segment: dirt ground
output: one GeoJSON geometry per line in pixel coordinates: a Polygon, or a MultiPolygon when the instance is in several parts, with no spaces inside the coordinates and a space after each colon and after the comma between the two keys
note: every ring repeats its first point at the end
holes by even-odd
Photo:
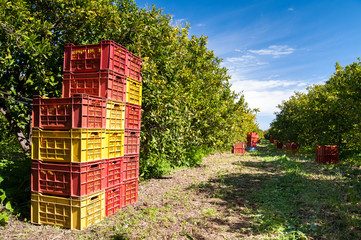
{"type": "Polygon", "coordinates": [[[38,226],[25,221],[21,221],[12,217],[6,227],[0,227],[0,239],[125,239],[253,239],[263,238],[252,233],[252,215],[250,214],[252,207],[248,199],[254,189],[260,189],[265,181],[271,178],[278,169],[254,167],[262,163],[258,157],[252,157],[247,152],[245,156],[230,154],[214,154],[205,158],[201,166],[194,168],[181,169],[160,179],[153,179],[139,183],[139,198],[138,202],[119,211],[113,215],[83,231],[71,230],[50,226],[38,226]]]}

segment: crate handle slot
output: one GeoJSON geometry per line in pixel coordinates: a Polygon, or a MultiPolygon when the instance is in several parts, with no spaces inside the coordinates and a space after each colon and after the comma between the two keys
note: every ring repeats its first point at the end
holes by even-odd
{"type": "Polygon", "coordinates": [[[98,136],[100,134],[97,132],[93,132],[92,131],[91,136],[98,136]]]}
{"type": "Polygon", "coordinates": [[[100,196],[95,196],[90,199],[92,201],[93,201],[99,197],[100,196]]]}
{"type": "Polygon", "coordinates": [[[119,108],[120,105],[118,104],[114,104],[115,109],[116,108],[119,108]]]}
{"type": "Polygon", "coordinates": [[[100,165],[98,164],[94,164],[89,167],[91,168],[96,168],[100,165]]]}

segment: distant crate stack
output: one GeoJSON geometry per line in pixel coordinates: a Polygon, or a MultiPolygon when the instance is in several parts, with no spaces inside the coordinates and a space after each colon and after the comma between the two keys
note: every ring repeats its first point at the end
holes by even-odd
{"type": "Polygon", "coordinates": [[[243,142],[238,142],[233,145],[232,153],[235,154],[244,154],[245,152],[245,143],[243,142]]]}
{"type": "Polygon", "coordinates": [[[315,159],[317,163],[328,164],[337,164],[339,161],[339,151],[338,146],[334,145],[317,145],[315,151],[315,159]]]}
{"type": "Polygon", "coordinates": [[[247,135],[247,145],[246,150],[249,151],[253,151],[257,149],[258,137],[258,133],[252,132],[248,132],[247,135]]]}
{"type": "Polygon", "coordinates": [[[34,96],[33,101],[32,124],[31,209],[31,223],[53,225],[73,229],[84,229],[112,214],[123,207],[138,201],[138,188],[140,141],[142,88],[142,59],[129,52],[126,48],[112,41],[102,41],[98,44],[80,45],[66,44],[64,54],[64,74],[62,98],[44,98],[40,96],[34,96]]]}

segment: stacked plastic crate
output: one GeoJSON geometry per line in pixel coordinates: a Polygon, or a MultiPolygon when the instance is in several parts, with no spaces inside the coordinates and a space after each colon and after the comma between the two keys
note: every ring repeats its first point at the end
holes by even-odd
{"type": "Polygon", "coordinates": [[[246,150],[251,151],[253,151],[257,149],[256,147],[257,147],[258,138],[258,134],[254,132],[248,132],[247,135],[247,146],[246,150]]]}
{"type": "Polygon", "coordinates": [[[65,45],[64,64],[63,98],[55,98],[49,99],[35,96],[33,102],[32,191],[31,218],[32,223],[56,225],[67,228],[83,229],[114,213],[119,209],[137,200],[138,190],[141,105],[142,92],[141,71],[142,60],[120,45],[112,41],[103,41],[98,44],[76,46],[72,44],[65,45]]]}
{"type": "Polygon", "coordinates": [[[337,164],[339,160],[339,151],[338,146],[334,145],[317,145],[316,148],[315,154],[315,158],[316,162],[324,164],[337,164]]]}
{"type": "Polygon", "coordinates": [[[245,143],[243,142],[238,142],[233,145],[232,153],[237,154],[244,154],[245,152],[245,143]]]}

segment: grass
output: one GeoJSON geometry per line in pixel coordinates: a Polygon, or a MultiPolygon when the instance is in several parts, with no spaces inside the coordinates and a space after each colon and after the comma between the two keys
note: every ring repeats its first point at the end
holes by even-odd
{"type": "MultiPolygon", "coordinates": [[[[361,198],[360,183],[355,175],[347,175],[345,171],[347,168],[340,166],[323,166],[302,157],[289,157],[284,155],[273,158],[274,160],[266,159],[265,161],[280,165],[283,169],[282,174],[278,175],[266,184],[263,190],[255,193],[252,197],[253,201],[258,204],[257,213],[259,214],[255,221],[258,224],[257,231],[271,233],[277,232],[281,239],[295,239],[304,238],[308,236],[316,238],[337,239],[361,239],[361,213],[360,206],[361,198]]],[[[356,174],[357,170],[352,172],[356,174]]]]}
{"type": "MultiPolygon", "coordinates": [[[[286,155],[271,145],[263,142],[258,151],[243,155],[219,154],[207,159],[204,165],[198,168],[174,170],[173,175],[163,179],[152,179],[142,183],[144,188],[151,188],[155,184],[165,190],[155,195],[145,195],[139,204],[125,208],[86,231],[76,233],[76,239],[162,239],[166,238],[177,239],[281,239],[361,239],[361,169],[359,165],[344,161],[337,165],[322,165],[315,163],[312,155],[302,156],[286,155]]],[[[30,180],[24,177],[30,172],[30,164],[25,156],[7,156],[0,166],[0,172],[7,182],[3,187],[9,193],[8,198],[16,209],[16,213],[26,213],[30,198],[25,198],[30,191],[26,187],[30,180]]],[[[29,234],[30,239],[33,233],[22,231],[20,235],[29,234]]]]}

